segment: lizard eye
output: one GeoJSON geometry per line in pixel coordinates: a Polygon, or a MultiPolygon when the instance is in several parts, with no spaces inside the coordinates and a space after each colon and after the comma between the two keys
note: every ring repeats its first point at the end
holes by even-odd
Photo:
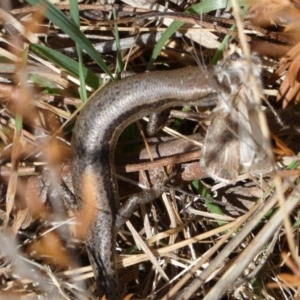
{"type": "Polygon", "coordinates": [[[230,57],[231,60],[234,61],[238,60],[240,57],[240,55],[236,52],[235,52],[231,54],[230,57]]]}

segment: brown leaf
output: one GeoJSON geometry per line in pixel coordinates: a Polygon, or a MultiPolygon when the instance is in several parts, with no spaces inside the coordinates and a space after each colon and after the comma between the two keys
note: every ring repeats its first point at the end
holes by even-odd
{"type": "Polygon", "coordinates": [[[294,286],[299,286],[300,284],[300,278],[294,275],[293,275],[286,273],[282,273],[278,275],[278,279],[287,283],[294,286]]]}
{"type": "Polygon", "coordinates": [[[287,75],[288,81],[291,87],[293,88],[296,81],[299,82],[299,77],[300,59],[300,55],[298,55],[292,62],[289,68],[287,75]]]}
{"type": "Polygon", "coordinates": [[[38,240],[32,243],[28,248],[29,252],[34,253],[34,255],[45,260],[50,263],[54,264],[60,267],[67,267],[71,265],[71,260],[67,253],[64,250],[64,248],[60,240],[57,235],[53,232],[51,232],[44,236],[43,236],[38,240]]]}
{"type": "Polygon", "coordinates": [[[278,137],[274,134],[271,133],[272,139],[274,139],[275,143],[277,148],[273,148],[273,152],[278,155],[283,156],[293,156],[295,155],[293,151],[278,137]]]}
{"type": "Polygon", "coordinates": [[[295,1],[285,0],[248,0],[248,2],[251,7],[247,15],[251,18],[253,23],[257,25],[265,27],[270,25],[277,24],[286,25],[298,21],[300,17],[300,12],[297,5],[295,1]]]}
{"type": "Polygon", "coordinates": [[[287,72],[286,76],[282,82],[277,95],[277,101],[283,100],[283,109],[293,100],[294,100],[299,91],[300,85],[300,77],[299,73],[300,63],[300,43],[299,43],[294,47],[280,60],[279,67],[273,75],[268,81],[268,83],[273,83],[279,78],[286,72],[287,72]]]}
{"type": "Polygon", "coordinates": [[[287,93],[285,95],[283,99],[283,108],[287,107],[288,104],[294,99],[295,99],[295,98],[299,91],[300,85],[300,83],[299,82],[295,82],[293,87],[289,89],[287,93]]]}

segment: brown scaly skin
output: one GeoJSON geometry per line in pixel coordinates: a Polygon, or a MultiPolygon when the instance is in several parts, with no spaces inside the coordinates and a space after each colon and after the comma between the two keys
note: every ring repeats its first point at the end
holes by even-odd
{"type": "Polygon", "coordinates": [[[117,186],[113,162],[115,146],[119,136],[127,125],[150,113],[160,111],[170,107],[182,105],[195,105],[202,106],[216,101],[218,96],[216,90],[216,82],[207,70],[197,67],[192,67],[171,71],[165,71],[140,74],[108,85],[93,95],[82,111],[75,125],[72,141],[73,152],[72,165],[72,178],[75,193],[79,207],[82,203],[83,173],[96,181],[89,194],[96,199],[98,212],[87,237],[86,244],[96,280],[99,298],[105,295],[108,300],[116,300],[120,298],[115,259],[115,249],[117,230],[136,208],[139,203],[146,203],[156,198],[162,193],[162,189],[157,186],[141,195],[136,195],[131,204],[124,208],[119,209],[117,186]]]}

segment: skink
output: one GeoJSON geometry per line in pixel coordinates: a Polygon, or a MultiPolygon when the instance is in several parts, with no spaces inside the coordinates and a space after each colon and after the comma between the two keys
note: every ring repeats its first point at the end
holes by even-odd
{"type": "MultiPolygon", "coordinates": [[[[95,199],[98,211],[87,236],[86,243],[90,261],[94,271],[99,297],[105,295],[108,300],[116,300],[121,299],[116,271],[115,254],[115,249],[117,230],[130,215],[130,210],[120,213],[117,186],[114,165],[114,150],[120,134],[126,126],[138,119],[153,112],[160,111],[173,106],[192,105],[202,106],[207,103],[217,101],[216,82],[209,72],[198,67],[190,67],[177,70],[146,73],[130,77],[108,85],[94,94],[81,112],[75,125],[72,140],[73,155],[72,160],[72,178],[74,190],[79,206],[83,204],[83,175],[93,179],[92,189],[89,194],[95,199]]],[[[148,202],[159,195],[162,191],[154,191],[146,196],[148,202]]]]}

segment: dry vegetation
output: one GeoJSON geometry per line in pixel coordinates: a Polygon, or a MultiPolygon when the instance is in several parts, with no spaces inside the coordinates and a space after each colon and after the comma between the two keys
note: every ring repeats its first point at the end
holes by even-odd
{"type": "MultiPolygon", "coordinates": [[[[215,1],[206,1],[209,5],[200,6],[198,1],[115,1],[115,6],[82,2],[79,6],[81,35],[76,26],[53,10],[48,11],[40,4],[31,7],[36,1],[0,1],[1,42],[0,49],[0,90],[1,100],[0,123],[1,168],[0,299],[26,299],[44,295],[45,299],[94,299],[93,277],[83,243],[88,223],[70,210],[65,210],[60,198],[51,188],[46,201],[47,188],[62,176],[69,183],[70,136],[82,100],[101,84],[110,78],[103,70],[121,75],[126,72],[143,72],[147,69],[173,69],[198,63],[205,65],[218,59],[226,45],[240,42],[231,8],[215,7],[215,1]],[[116,25],[111,22],[113,6],[118,13],[116,25]],[[77,58],[75,41],[85,52],[77,58]],[[79,90],[80,70],[86,85],[79,90]],[[88,38],[102,57],[102,61],[84,36],[88,38]],[[189,15],[182,13],[189,8],[189,15]],[[46,12],[49,19],[42,17],[46,12]],[[186,22],[181,28],[179,22],[186,22]]],[[[295,299],[300,298],[298,182],[298,161],[300,120],[297,113],[297,105],[300,83],[299,69],[300,55],[300,2],[288,0],[250,1],[252,6],[238,26],[244,44],[263,56],[265,96],[274,107],[285,124],[283,128],[270,113],[273,152],[280,171],[260,178],[247,174],[234,185],[219,184],[208,178],[199,165],[199,146],[193,146],[188,153],[180,153],[182,138],[166,145],[165,156],[152,162],[146,158],[141,165],[137,153],[144,145],[140,133],[133,126],[122,138],[117,150],[116,167],[119,174],[147,184],[147,169],[164,166],[168,173],[178,169],[180,189],[178,184],[160,199],[140,209],[118,234],[118,261],[120,285],[127,299],[174,299],[181,294],[183,299],[269,299],[295,299]],[[170,159],[173,149],[178,149],[177,156],[170,159]]],[[[168,124],[185,136],[198,132],[197,139],[203,139],[208,122],[175,121],[168,124]]],[[[118,184],[123,198],[136,191],[137,187],[122,180],[118,184]]],[[[52,1],[57,9],[70,17],[69,1],[52,1]]],[[[159,139],[148,139],[151,144],[156,144],[171,132],[159,133],[159,139]]],[[[95,212],[87,210],[84,217],[90,220],[95,212]]]]}

